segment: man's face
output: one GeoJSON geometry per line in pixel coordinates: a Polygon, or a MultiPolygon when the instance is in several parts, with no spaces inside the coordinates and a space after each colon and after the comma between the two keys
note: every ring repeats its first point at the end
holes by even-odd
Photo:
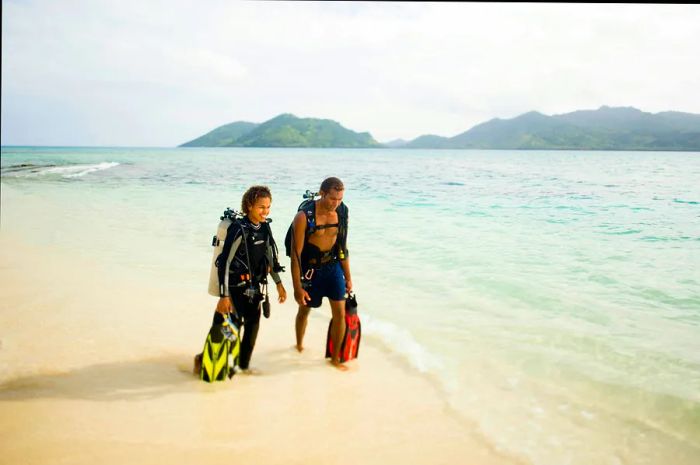
{"type": "Polygon", "coordinates": [[[336,210],[338,206],[339,206],[343,199],[344,190],[331,189],[328,193],[321,192],[322,196],[322,201],[326,210],[332,211],[336,210]]]}

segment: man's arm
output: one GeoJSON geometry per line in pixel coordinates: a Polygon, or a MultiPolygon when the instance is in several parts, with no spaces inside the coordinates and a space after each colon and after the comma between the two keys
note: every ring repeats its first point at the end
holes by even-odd
{"type": "Polygon", "coordinates": [[[302,287],[301,278],[301,255],[305,240],[306,226],[306,217],[305,212],[301,211],[296,214],[293,222],[292,231],[292,244],[291,265],[291,269],[295,300],[301,305],[305,305],[310,298],[306,292],[302,287]]]}
{"type": "Polygon", "coordinates": [[[352,280],[350,270],[349,257],[344,258],[346,259],[340,260],[340,263],[345,277],[346,285],[346,292],[350,293],[352,290],[352,280]]]}

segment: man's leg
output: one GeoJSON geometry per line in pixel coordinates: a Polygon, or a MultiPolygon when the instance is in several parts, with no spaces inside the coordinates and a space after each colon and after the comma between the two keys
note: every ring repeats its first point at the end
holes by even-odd
{"type": "Polygon", "coordinates": [[[333,350],[331,362],[335,367],[343,371],[347,370],[347,367],[341,364],[340,359],[340,354],[342,342],[345,334],[346,325],[345,324],[345,300],[338,301],[329,299],[332,311],[331,337],[333,344],[333,350]]]}
{"type": "Polygon", "coordinates": [[[296,347],[299,352],[303,352],[303,340],[308,320],[308,316],[310,311],[310,307],[306,306],[299,306],[298,311],[296,318],[295,324],[296,340],[296,347]]]}

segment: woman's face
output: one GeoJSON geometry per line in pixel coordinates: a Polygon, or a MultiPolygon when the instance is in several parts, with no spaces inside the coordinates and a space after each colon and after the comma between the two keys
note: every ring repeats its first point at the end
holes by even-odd
{"type": "Polygon", "coordinates": [[[248,217],[253,224],[258,224],[266,221],[267,216],[269,215],[271,203],[271,199],[268,197],[259,197],[255,202],[249,209],[248,217]]]}

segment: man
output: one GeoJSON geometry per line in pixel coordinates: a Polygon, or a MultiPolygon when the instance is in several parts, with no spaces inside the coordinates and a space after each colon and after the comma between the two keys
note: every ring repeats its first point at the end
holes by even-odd
{"type": "Polygon", "coordinates": [[[297,348],[299,352],[303,351],[303,341],[310,309],[320,307],[324,296],[329,299],[332,311],[331,337],[333,344],[332,365],[341,370],[348,370],[341,364],[339,355],[345,331],[345,294],[352,291],[352,282],[346,242],[347,232],[347,208],[343,203],[344,186],[341,180],[335,177],[328,177],[320,186],[320,199],[310,202],[307,208],[301,209],[293,219],[291,264],[295,299],[299,305],[295,324],[297,348]]]}

